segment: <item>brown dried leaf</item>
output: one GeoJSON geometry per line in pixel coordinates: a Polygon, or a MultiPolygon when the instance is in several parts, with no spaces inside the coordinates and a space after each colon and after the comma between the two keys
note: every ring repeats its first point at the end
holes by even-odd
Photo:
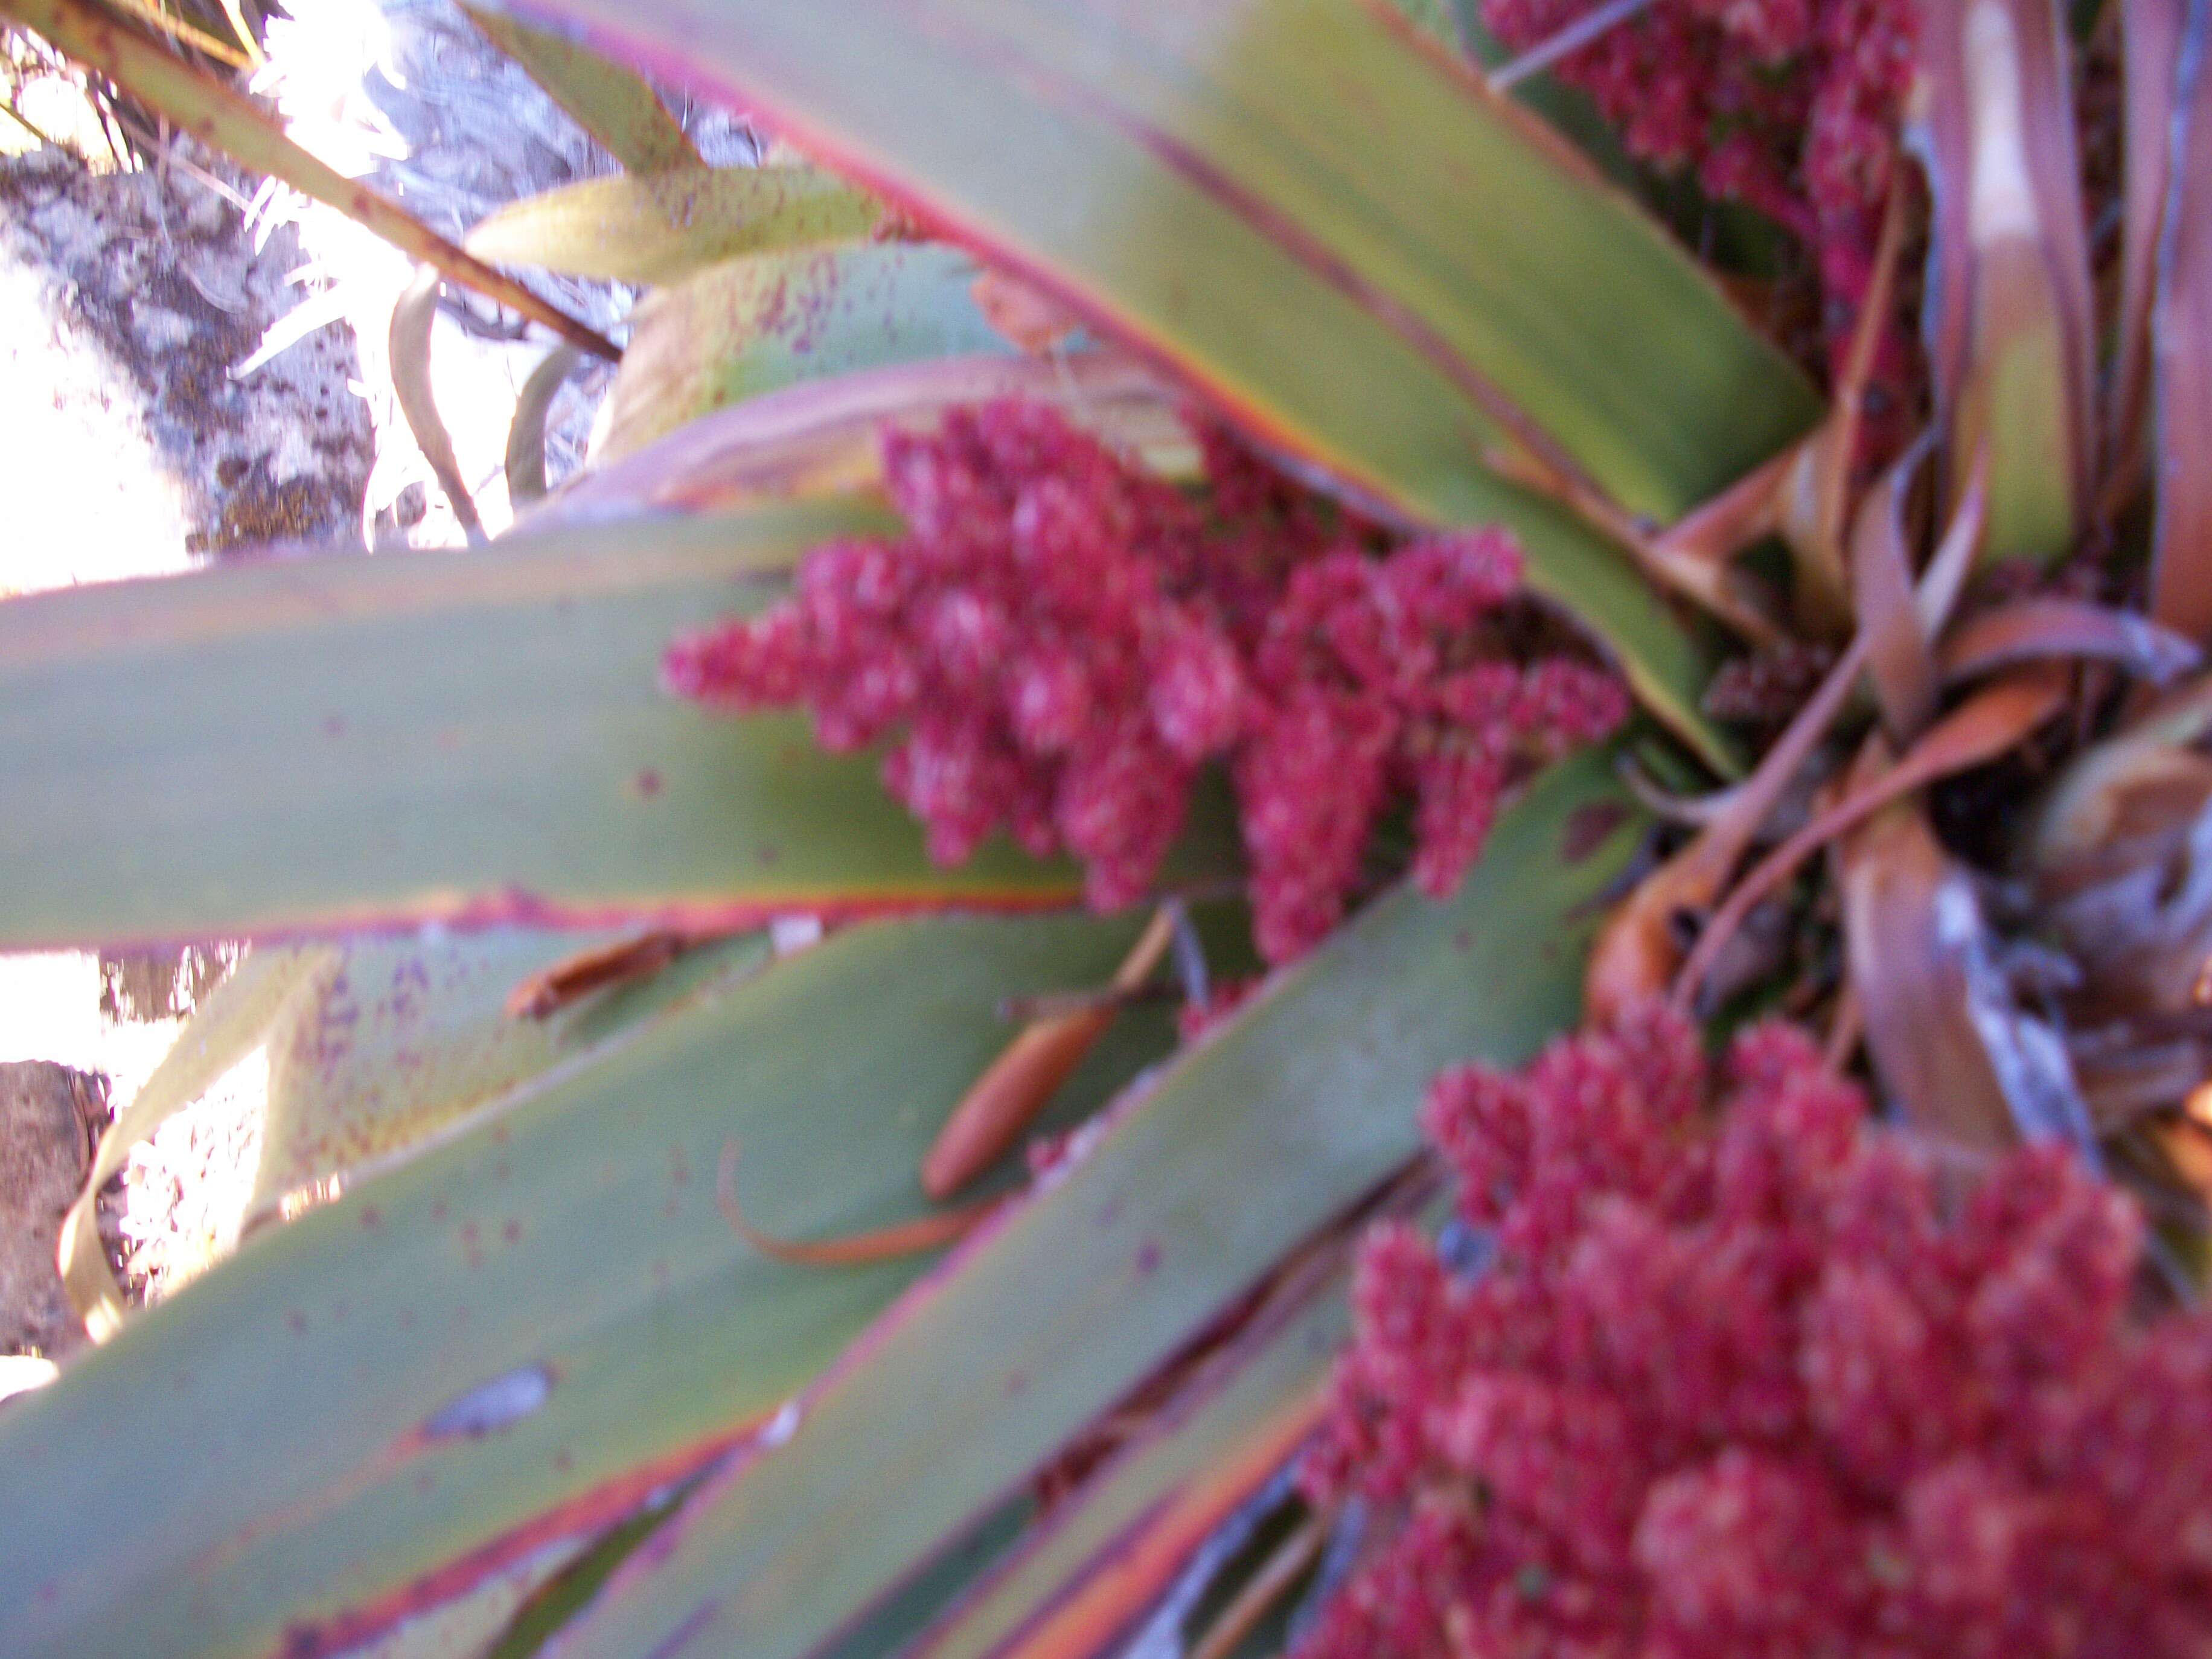
{"type": "Polygon", "coordinates": [[[674,929],[653,929],[628,939],[579,952],[517,983],[507,997],[504,1010],[510,1018],[542,1020],[593,994],[652,976],[690,947],[718,935],[674,929]]]}
{"type": "Polygon", "coordinates": [[[1662,994],[1677,976],[1684,954],[1679,920],[1706,912],[1717,899],[1729,878],[1797,777],[1848,700],[1867,660],[1863,635],[1856,637],[1746,781],[1732,788],[1694,839],[1638,886],[1608,916],[1594,943],[1584,980],[1585,1013],[1598,1023],[1611,1019],[1640,1001],[1662,994]]]}
{"type": "MultiPolygon", "coordinates": [[[[2051,1027],[2021,1012],[1998,962],[1998,950],[1967,872],[1941,848],[1918,804],[1902,800],[1872,817],[1838,843],[1847,970],[1863,1010],[1867,1042],[1886,1091],[1918,1130],[1970,1146],[1995,1150],[2029,1137],[2073,1136],[2087,1120],[2061,1042],[2051,1027]]],[[[1886,752],[1874,738],[1854,776],[1862,791],[1871,787],[1886,752]]]]}
{"type": "Polygon", "coordinates": [[[2032,877],[2052,936],[2083,969],[2084,986],[2072,1001],[2073,1012],[2086,1024],[2188,1013],[2205,1006],[2207,959],[2212,959],[2212,760],[2185,745],[2122,740],[2090,750],[2063,776],[2032,842],[2032,877]]]}

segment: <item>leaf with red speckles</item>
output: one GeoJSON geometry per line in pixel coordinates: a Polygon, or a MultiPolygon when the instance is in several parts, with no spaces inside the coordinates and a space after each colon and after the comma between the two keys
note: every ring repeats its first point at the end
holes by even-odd
{"type": "MultiPolygon", "coordinates": [[[[854,927],[733,983],[726,977],[629,1042],[555,1071],[447,1140],[244,1247],[0,1416],[0,1512],[40,1521],[10,1528],[0,1571],[9,1659],[137,1651],[156,1629],[162,1655],[204,1659],[337,1653],[404,1615],[441,1604],[553,1541],[596,1531],[762,1425],[925,1267],[927,1257],[834,1270],[791,1266],[749,1249],[724,1222],[712,1192],[720,1147],[744,1139],[750,1208],[777,1234],[819,1237],[890,1224],[925,1212],[914,1170],[939,1119],[1006,1039],[1004,999],[1103,980],[1128,950],[1141,918],[1033,917],[927,917],[854,927]]],[[[1071,1082],[1047,1127],[1061,1133],[1169,1047],[1167,1010],[1133,1008],[1071,1082]]]]}
{"type": "MultiPolygon", "coordinates": [[[[277,560],[17,599],[0,607],[0,777],[39,811],[0,813],[0,948],[317,931],[418,920],[585,926],[633,920],[733,927],[785,912],[1060,904],[1080,890],[1073,871],[994,844],[957,870],[929,864],[920,830],[882,790],[868,757],[823,755],[799,717],[732,720],[702,713],[659,688],[659,660],[670,638],[771,596],[797,553],[835,534],[888,527],[882,510],[827,501],[738,515],[521,533],[473,552],[277,560]]],[[[1220,879],[1236,869],[1235,830],[1219,800],[1198,813],[1171,880],[1220,879]]]]}
{"type": "Polygon", "coordinates": [[[564,1638],[563,1659],[742,1651],[750,1659],[793,1659],[817,1652],[866,1609],[933,1558],[945,1535],[982,1515],[1306,1239],[1355,1206],[1419,1150],[1416,1107],[1437,1066],[1471,1055],[1516,1062],[1578,1018],[1582,963],[1601,896],[1619,877],[1640,836],[1633,814],[1577,864],[1562,859],[1571,820],[1591,802],[1623,800],[1608,755],[1595,751],[1547,772],[1498,823],[1485,857],[1446,903],[1402,889],[1368,907],[1121,1105],[1097,1145],[981,1235],[890,1314],[810,1393],[789,1443],[707,1485],[564,1638]]]}
{"type": "Polygon", "coordinates": [[[503,928],[474,935],[352,939],[333,951],[309,996],[270,1037],[269,1094],[250,1218],[272,1213],[282,1196],[337,1175],[349,1180],[392,1164],[517,1089],[626,1042],[769,960],[768,940],[758,933],[705,945],[677,958],[640,984],[620,987],[541,1019],[512,1017],[504,1006],[518,982],[575,954],[581,944],[633,937],[631,929],[583,935],[503,928]]]}
{"type": "Polygon", "coordinates": [[[499,209],[472,228],[464,243],[471,254],[496,264],[531,265],[572,275],[635,283],[669,283],[739,255],[794,247],[813,247],[865,240],[883,217],[883,205],[872,196],[816,167],[796,166],[726,168],[648,177],[627,175],[591,179],[546,191],[499,209]]]}
{"type": "Polygon", "coordinates": [[[617,460],[698,416],[794,383],[893,365],[1012,349],[987,319],[970,292],[978,270],[967,254],[942,245],[885,243],[836,250],[758,255],[725,262],[647,297],[638,308],[632,340],[611,392],[603,457],[617,460]]]}
{"type": "Polygon", "coordinates": [[[1819,413],[1808,386],[1660,227],[1542,123],[1396,21],[1349,0],[1197,0],[1155,7],[1057,0],[853,0],[831,7],[766,0],[540,0],[529,9],[587,21],[610,48],[626,39],[694,85],[719,81],[820,154],[1060,295],[1082,314],[1172,366],[1262,439],[1400,516],[1439,523],[1504,522],[1528,550],[1531,582],[1599,633],[1652,710],[1723,765],[1730,750],[1696,707],[1705,667],[1697,645],[1614,546],[1560,501],[1584,500],[1601,518],[1674,520],[1802,435],[1819,413]]]}

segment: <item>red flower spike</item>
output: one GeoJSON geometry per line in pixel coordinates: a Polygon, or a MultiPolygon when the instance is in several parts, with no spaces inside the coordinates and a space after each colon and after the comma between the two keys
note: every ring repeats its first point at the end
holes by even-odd
{"type": "Polygon", "coordinates": [[[885,437],[884,477],[910,528],[896,542],[833,542],[806,556],[787,604],[672,646],[663,674],[678,694],[733,711],[808,705],[824,746],[845,751],[886,740],[885,786],[926,823],[932,858],[957,863],[1001,828],[1039,856],[1064,849],[1084,862],[1092,905],[1114,908],[1145,896],[1182,824],[1197,769],[1224,760],[1239,792],[1259,945],[1269,961],[1288,960],[1325,935],[1363,882],[1363,858],[1376,819],[1400,791],[1418,798],[1414,875],[1431,893],[1448,893],[1478,855],[1502,793],[1529,766],[1607,734],[1627,715],[1626,696],[1608,674],[1565,658],[1522,665],[1498,655],[1480,630],[1519,591],[1520,555],[1503,532],[1474,531],[1415,538],[1378,557],[1379,531],[1326,507],[1211,427],[1200,430],[1212,489],[1202,505],[1131,467],[1045,406],[1005,403],[952,413],[935,434],[885,437]]]}
{"type": "Polygon", "coordinates": [[[1382,1230],[1364,1249],[1354,1291],[1355,1337],[1304,1480],[1319,1499],[1356,1492],[1404,1518],[1328,1607],[1298,1659],[1452,1659],[1512,1654],[1759,1659],[1783,1654],[2181,1658],[2212,1649],[2212,1316],[2191,1312],[2145,1325],[2129,1316],[2142,1234],[2130,1206],[2059,1150],[2025,1150],[1996,1165],[1954,1215],[1904,1145],[1869,1125],[1859,1091],[1823,1072],[1812,1039],[1783,1024],[1747,1032],[1721,1068],[1707,1068],[1692,1029],[1662,1009],[1643,1009],[1618,1028],[1565,1039],[1516,1074],[1467,1067],[1437,1080],[1424,1125],[1463,1182],[1462,1214],[1492,1231],[1497,1250],[1469,1280],[1408,1228],[1382,1230]]]}

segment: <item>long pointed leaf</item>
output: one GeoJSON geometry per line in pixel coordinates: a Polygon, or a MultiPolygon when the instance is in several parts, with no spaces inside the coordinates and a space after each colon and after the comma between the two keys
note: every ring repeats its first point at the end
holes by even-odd
{"type": "MultiPolygon", "coordinates": [[[[919,830],[883,790],[869,757],[823,756],[800,716],[734,720],[694,709],[660,689],[658,662],[675,632],[761,602],[773,589],[757,579],[830,535],[884,525],[882,514],[832,502],[716,520],[651,521],[518,536],[472,553],[279,561],[18,599],[0,605],[0,776],[37,809],[0,815],[0,946],[217,937],[408,920],[609,921],[635,916],[728,923],[798,908],[1061,902],[1077,890],[1075,872],[994,845],[955,871],[931,866],[919,830]]],[[[1197,810],[1186,875],[1233,869],[1233,834],[1218,811],[1197,810]]]]}
{"type": "Polygon", "coordinates": [[[1014,1212],[885,1320],[807,1402],[791,1441],[706,1487],[566,1639],[562,1659],[742,1652],[750,1659],[792,1659],[816,1652],[928,1557],[946,1529],[980,1514],[1320,1224],[1346,1211],[1417,1149],[1416,1106],[1433,1071],[1455,1058],[1517,1060],[1577,1016],[1582,963],[1597,906],[1637,839],[1603,754],[1554,769],[1500,820],[1486,853],[1455,900],[1440,905],[1406,890],[1376,902],[1131,1101],[1103,1142],[1058,1182],[1014,1212]]]}
{"type": "Polygon", "coordinates": [[[1603,635],[1653,709],[1718,758],[1726,749],[1695,708],[1702,660],[1621,555],[1578,520],[1484,465],[1540,450],[1633,513],[1669,521],[1776,453],[1818,415],[1809,388],[1662,230],[1526,112],[1354,0],[1205,0],[1156,8],[1034,0],[860,0],[833,7],[743,0],[541,0],[532,8],[586,21],[609,41],[636,41],[666,73],[734,88],[838,161],[1060,289],[1101,322],[1159,354],[1267,437],[1409,515],[1437,521],[1505,521],[1527,543],[1533,579],[1603,635]]]}
{"type": "MultiPolygon", "coordinates": [[[[0,1596],[10,1659],[158,1650],[176,1659],[329,1654],[558,1540],[606,1524],[768,1417],[920,1270],[914,1260],[832,1271],[788,1265],[750,1250],[726,1225],[712,1195],[717,1154],[732,1136],[742,1140],[755,1220],[784,1235],[842,1234],[920,1212],[915,1167],[943,1114],[1006,1036],[996,1008],[1006,996],[1101,980],[1127,948],[1139,922],[1069,916],[1013,920],[936,918],[857,927],[678,1012],[641,1040],[245,1248],[0,1416],[0,1512],[16,1518],[0,1557],[0,1596]]],[[[1167,1042],[1166,1018],[1156,1009],[1125,1018],[1073,1085],[1055,1126],[1094,1104],[1167,1042]]]]}

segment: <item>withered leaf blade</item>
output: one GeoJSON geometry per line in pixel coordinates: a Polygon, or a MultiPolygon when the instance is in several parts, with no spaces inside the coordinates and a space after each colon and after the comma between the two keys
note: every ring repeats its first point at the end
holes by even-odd
{"type": "MultiPolygon", "coordinates": [[[[921,1165],[922,1188],[932,1199],[942,1200],[981,1175],[1018,1139],[1114,1022],[1119,1004],[1111,998],[1098,1006],[1030,1021],[957,1104],[921,1165]]],[[[1114,974],[1108,989],[1117,997],[1135,991],[1155,970],[1175,938],[1175,909],[1162,906],[1114,974]]]]}
{"type": "Polygon", "coordinates": [[[394,305],[388,330],[387,347],[396,398],[410,433],[437,480],[458,521],[472,544],[483,540],[482,520],[461,471],[450,433],[436,404],[431,368],[433,331],[442,281],[436,267],[425,264],[394,305]]]}
{"type": "Polygon", "coordinates": [[[559,392],[586,360],[579,349],[564,343],[554,348],[529,374],[519,393],[503,459],[510,504],[516,512],[542,499],[549,488],[545,469],[545,441],[548,422],[559,392]]]}
{"type": "Polygon", "coordinates": [[[1994,761],[2021,742],[2068,704],[2063,679],[2047,671],[2024,671],[1979,690],[1922,734],[1898,763],[1860,781],[1784,841],[1745,875],[1715,913],[1677,976],[1673,997],[1685,1008],[1693,1005],[1714,964],[1756,907],[1781,889],[1816,852],[1896,802],[1935,782],[1994,761]]]}
{"type": "Polygon", "coordinates": [[[2157,496],[2150,610],[2154,619],[2200,641],[2212,637],[2212,475],[2204,464],[2212,449],[2212,76],[2205,63],[2212,19],[2202,4],[2194,8],[2182,54],[2183,100],[2175,127],[2178,137],[2154,322],[2154,336],[2157,496]]]}
{"type": "Polygon", "coordinates": [[[1905,515],[1906,502],[1923,450],[1919,446],[1889,468],[1861,505],[1852,532],[1850,567],[1854,607],[1868,647],[1868,670],[1887,731],[1893,738],[1904,742],[1925,726],[1936,712],[1939,680],[1934,653],[1916,606],[1905,515]]]}
{"type": "Polygon", "coordinates": [[[1867,660],[1867,637],[1860,633],[1850,643],[1750,776],[1730,790],[1694,838],[1646,878],[1610,912],[1593,945],[1583,986],[1586,1014],[1595,1022],[1610,1021],[1639,1001],[1662,994],[1682,967],[1684,948],[1677,931],[1678,918],[1706,910],[1718,899],[1729,876],[1785,796],[1851,695],[1867,660]]]}
{"type": "Polygon", "coordinates": [[[609,461],[577,477],[547,501],[535,524],[618,518],[647,510],[707,511],[765,500],[865,491],[880,483],[880,439],[885,427],[926,429],[953,406],[1011,397],[1054,402],[1066,417],[1169,476],[1188,476],[1199,466],[1195,443],[1179,416],[1177,396],[1156,371],[1120,351],[1097,350],[1054,359],[988,355],[939,357],[796,383],[702,416],[623,459],[609,461]]]}
{"type": "Polygon", "coordinates": [[[2165,220],[2172,174],[2172,143],[2188,0],[2123,0],[2121,16],[2124,49],[2124,182],[2121,267],[2111,395],[2106,420],[2108,488],[2135,471],[2147,407],[2151,365],[2152,310],[2157,282],[2160,235],[2165,220]]]}
{"type": "Polygon", "coordinates": [[[2203,665],[2203,653],[2192,641],[2135,612],[2057,597],[2036,597],[1984,611],[1961,623],[1945,640],[1940,659],[1945,681],[1954,683],[2033,661],[2079,659],[2106,662],[2156,684],[2166,684],[2203,665]]]}
{"type": "Polygon", "coordinates": [[[2203,1006],[2206,964],[2212,957],[2212,761],[2185,744],[2131,740],[2125,735],[2080,757],[2055,788],[2032,842],[2031,879],[2054,938],[2082,967],[2085,984],[2073,1003],[2076,1015],[2090,1022],[2185,1013],[2203,1006]]]}

